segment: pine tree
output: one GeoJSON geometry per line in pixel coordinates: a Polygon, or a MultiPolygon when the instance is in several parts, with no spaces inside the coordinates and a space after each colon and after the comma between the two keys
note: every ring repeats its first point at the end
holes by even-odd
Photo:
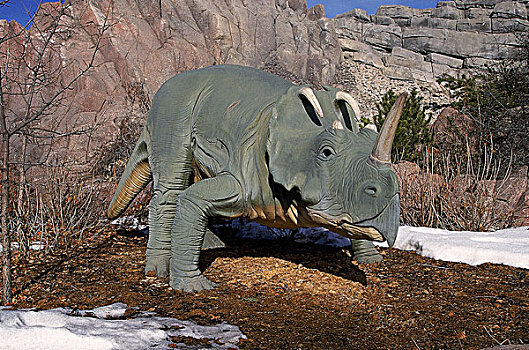
{"type": "MultiPolygon", "coordinates": [[[[431,115],[427,115],[422,104],[423,97],[419,96],[417,90],[414,89],[408,97],[405,103],[401,118],[398,126],[393,144],[392,152],[393,161],[404,160],[415,161],[420,156],[421,152],[424,148],[432,143],[433,138],[429,128],[429,124],[431,119],[431,115]]],[[[389,90],[383,97],[381,103],[377,105],[378,114],[374,119],[374,123],[379,131],[397,97],[393,90],[389,90]]]]}

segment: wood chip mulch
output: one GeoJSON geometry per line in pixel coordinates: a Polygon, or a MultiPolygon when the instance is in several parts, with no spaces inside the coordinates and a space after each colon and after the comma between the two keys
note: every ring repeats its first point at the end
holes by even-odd
{"type": "Polygon", "coordinates": [[[201,264],[205,275],[219,285],[216,289],[197,293],[184,293],[169,289],[167,280],[144,276],[146,237],[134,231],[109,231],[85,240],[82,246],[68,252],[58,250],[50,254],[34,253],[28,258],[17,258],[14,270],[15,308],[29,308],[48,309],[58,307],[85,309],[121,302],[144,311],[153,311],[160,315],[192,320],[207,325],[225,322],[238,326],[248,338],[236,344],[243,349],[481,349],[504,344],[529,344],[529,270],[489,264],[477,267],[428,259],[411,252],[383,248],[384,262],[361,266],[351,260],[349,252],[340,249],[296,243],[288,239],[273,241],[230,240],[228,248],[202,251],[201,264]]]}

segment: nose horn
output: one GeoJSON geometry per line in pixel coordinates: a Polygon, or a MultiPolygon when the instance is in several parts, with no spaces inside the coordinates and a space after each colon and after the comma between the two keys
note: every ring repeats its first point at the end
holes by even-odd
{"type": "Polygon", "coordinates": [[[397,128],[407,96],[406,91],[405,93],[400,94],[390,111],[389,114],[381,128],[378,138],[369,158],[376,163],[391,164],[391,151],[393,142],[397,128]]]}

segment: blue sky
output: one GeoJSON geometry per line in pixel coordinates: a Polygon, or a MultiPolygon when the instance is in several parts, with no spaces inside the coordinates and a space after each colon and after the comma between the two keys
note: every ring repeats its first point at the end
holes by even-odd
{"type": "MultiPolygon", "coordinates": [[[[346,12],[356,8],[361,8],[367,11],[368,14],[374,14],[378,6],[386,4],[398,4],[405,5],[416,8],[422,8],[435,7],[437,0],[365,0],[361,1],[355,0],[307,0],[308,7],[311,7],[319,3],[324,4],[327,17],[331,18],[340,13],[346,12]]],[[[0,19],[15,20],[22,24],[26,24],[30,17],[27,12],[33,13],[37,8],[39,0],[11,0],[8,7],[0,7],[0,19]]],[[[155,1],[153,0],[142,0],[145,1],[155,1]]]]}
{"type": "Polygon", "coordinates": [[[332,18],[338,14],[346,12],[356,8],[364,9],[369,14],[374,14],[380,5],[405,5],[414,8],[434,8],[439,0],[365,0],[361,1],[357,0],[307,0],[308,7],[311,7],[317,4],[322,4],[324,5],[327,17],[332,18]]]}
{"type": "Polygon", "coordinates": [[[39,3],[39,0],[12,0],[5,6],[0,8],[0,19],[6,19],[9,21],[13,19],[22,24],[26,24],[31,16],[28,15],[28,11],[33,14],[37,8],[39,3]]]}

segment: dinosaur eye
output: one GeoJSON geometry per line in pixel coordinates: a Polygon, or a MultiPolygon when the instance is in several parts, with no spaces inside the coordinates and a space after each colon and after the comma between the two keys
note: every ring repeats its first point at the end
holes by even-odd
{"type": "Polygon", "coordinates": [[[364,192],[368,195],[372,197],[378,197],[379,195],[380,190],[379,186],[375,185],[368,185],[364,187],[364,192]]]}
{"type": "Polygon", "coordinates": [[[328,160],[334,156],[335,154],[335,152],[333,148],[329,146],[325,146],[321,148],[320,153],[320,158],[324,160],[328,160]]]}

